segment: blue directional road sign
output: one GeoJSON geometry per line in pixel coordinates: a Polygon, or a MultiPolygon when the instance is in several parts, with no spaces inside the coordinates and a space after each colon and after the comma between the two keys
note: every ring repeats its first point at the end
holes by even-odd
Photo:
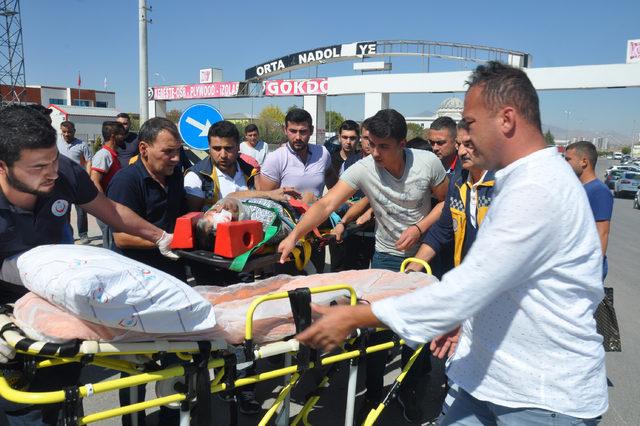
{"type": "Polygon", "coordinates": [[[219,121],[223,120],[222,114],[213,106],[205,104],[197,104],[191,106],[184,111],[180,118],[178,125],[180,134],[184,142],[191,148],[199,150],[208,150],[208,132],[211,125],[219,121]]]}

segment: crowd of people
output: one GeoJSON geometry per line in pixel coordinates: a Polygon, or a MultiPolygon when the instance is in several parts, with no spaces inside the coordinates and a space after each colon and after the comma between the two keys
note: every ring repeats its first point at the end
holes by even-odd
{"type": "MultiPolygon", "coordinates": [[[[153,118],[142,124],[137,134],[130,131],[130,118],[126,113],[102,124],[103,144],[95,154],[86,143],[76,138],[74,122],[62,122],[59,139],[45,109],[11,105],[0,111],[0,258],[3,281],[19,284],[3,267],[21,253],[39,245],[74,242],[69,208],[76,206],[78,244],[88,244],[87,213],[97,217],[105,247],[195,284],[220,285],[254,281],[253,273],[216,269],[179,258],[169,249],[176,219],[188,211],[211,211],[207,219],[233,207],[226,200],[266,199],[277,205],[298,198],[311,206],[279,244],[281,271],[292,272],[290,256],[300,239],[337,212],[340,218],[331,231],[337,241],[330,249],[332,271],[373,268],[398,271],[403,260],[411,256],[429,262],[440,282],[410,294],[356,307],[316,307],[322,317],[296,337],[304,344],[327,351],[336,347],[357,327],[385,327],[390,330],[372,335],[369,344],[386,341],[396,334],[410,343],[402,348],[402,365],[408,361],[418,343],[428,343],[434,357],[447,358],[447,376],[452,396],[440,425],[510,424],[597,424],[608,406],[602,339],[596,332],[593,312],[602,298],[608,236],[613,198],[593,172],[598,157],[592,144],[582,141],[567,148],[565,161],[554,147],[546,147],[542,134],[537,93],[523,71],[493,61],[478,67],[469,78],[462,121],[443,116],[433,122],[423,138],[408,141],[405,117],[393,109],[384,109],[360,123],[347,119],[337,130],[341,148],[332,155],[321,145],[308,143],[314,130],[311,114],[295,107],[288,112],[282,125],[287,142],[270,153],[253,123],[244,128],[244,142],[235,124],[220,120],[208,129],[209,155],[195,164],[187,163],[177,126],[166,118],[153,118]]],[[[428,350],[420,353],[397,396],[406,421],[419,424],[427,420],[421,402],[431,367],[428,350]]],[[[366,358],[366,391],[356,419],[359,424],[384,396],[383,379],[388,353],[380,352],[366,358]]],[[[26,407],[1,401],[10,424],[55,424],[60,406],[26,407]]],[[[38,370],[32,390],[57,389],[77,383],[81,367],[73,364],[38,370]]],[[[262,409],[251,386],[237,393],[240,413],[255,414],[262,409]]],[[[14,302],[25,291],[20,286],[2,282],[2,303],[14,302]]],[[[0,341],[0,362],[7,362],[15,355],[8,345],[0,341]]],[[[317,250],[311,258],[319,273],[324,269],[325,253],[317,250]]],[[[160,421],[171,425],[176,417],[162,410],[160,421]]],[[[409,263],[407,273],[422,271],[421,262],[409,263]]],[[[121,393],[121,402],[128,403],[128,392],[121,393]]],[[[210,225],[201,225],[212,236],[210,225]]]]}

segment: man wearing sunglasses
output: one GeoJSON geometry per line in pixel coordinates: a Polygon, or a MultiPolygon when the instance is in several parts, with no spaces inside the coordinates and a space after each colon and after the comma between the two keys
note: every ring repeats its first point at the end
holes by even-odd
{"type": "Polygon", "coordinates": [[[219,200],[229,195],[239,198],[266,198],[276,201],[286,201],[289,197],[299,195],[291,188],[285,187],[267,191],[254,191],[254,180],[257,170],[239,156],[239,147],[240,137],[239,132],[234,124],[228,121],[220,121],[211,126],[208,133],[209,147],[209,156],[199,162],[189,169],[185,177],[184,183],[186,194],[187,207],[189,211],[200,211],[205,208],[209,208],[219,200]]]}

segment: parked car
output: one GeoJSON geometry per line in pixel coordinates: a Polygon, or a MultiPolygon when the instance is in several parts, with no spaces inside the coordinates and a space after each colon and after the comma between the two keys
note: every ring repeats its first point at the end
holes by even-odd
{"type": "Polygon", "coordinates": [[[640,167],[639,167],[635,165],[614,165],[616,166],[611,166],[605,170],[605,176],[609,173],[613,171],[624,171],[635,172],[640,173],[640,167]]]}
{"type": "Polygon", "coordinates": [[[615,182],[614,187],[614,197],[620,197],[624,195],[635,195],[640,187],[640,173],[628,172],[624,172],[620,178],[615,182]]]}
{"type": "Polygon", "coordinates": [[[329,152],[329,154],[333,154],[341,149],[341,145],[337,135],[329,138],[325,141],[324,146],[329,152]]]}
{"type": "Polygon", "coordinates": [[[612,170],[605,175],[605,179],[604,183],[606,184],[609,189],[613,190],[615,182],[622,176],[623,172],[624,171],[618,170],[612,170]]]}
{"type": "Polygon", "coordinates": [[[636,193],[634,198],[633,207],[635,209],[640,209],[640,188],[636,193]]]}

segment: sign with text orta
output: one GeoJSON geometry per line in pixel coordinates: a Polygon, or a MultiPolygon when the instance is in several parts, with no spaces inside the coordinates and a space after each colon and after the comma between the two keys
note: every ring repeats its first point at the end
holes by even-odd
{"type": "Polygon", "coordinates": [[[320,64],[337,60],[341,58],[359,57],[377,54],[377,41],[366,41],[328,46],[299,52],[284,56],[250,68],[245,71],[245,79],[250,80],[266,78],[272,75],[278,74],[313,64],[320,64]]]}
{"type": "Polygon", "coordinates": [[[211,125],[219,121],[223,120],[222,114],[213,106],[205,104],[197,104],[189,107],[183,112],[178,123],[178,128],[183,141],[191,148],[199,150],[208,150],[208,132],[211,125]]]}

